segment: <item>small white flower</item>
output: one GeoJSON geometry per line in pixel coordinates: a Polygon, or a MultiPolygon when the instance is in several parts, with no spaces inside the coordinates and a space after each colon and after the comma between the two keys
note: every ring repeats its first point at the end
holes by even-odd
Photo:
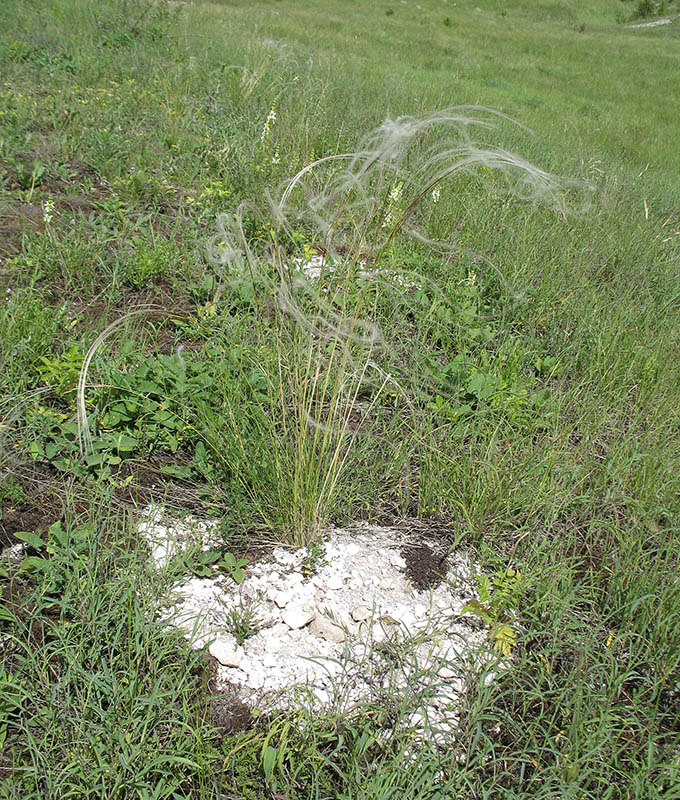
{"type": "Polygon", "coordinates": [[[278,165],[280,162],[280,155],[278,147],[274,150],[274,155],[272,156],[271,163],[274,165],[278,165]]]}
{"type": "Polygon", "coordinates": [[[432,198],[432,201],[435,205],[440,199],[441,195],[441,191],[439,186],[435,186],[433,189],[431,194],[432,198]]]}
{"type": "Polygon", "coordinates": [[[54,200],[48,199],[43,205],[43,221],[45,225],[49,226],[53,220],[53,216],[55,208],[54,200]]]}
{"type": "Polygon", "coordinates": [[[272,125],[276,122],[277,117],[275,108],[276,107],[272,106],[266,118],[261,134],[261,142],[264,142],[269,136],[271,132],[272,125]]]}
{"type": "Polygon", "coordinates": [[[394,222],[394,220],[393,216],[391,212],[388,212],[385,216],[385,217],[382,223],[382,227],[384,228],[388,228],[392,226],[394,222]]]}
{"type": "Polygon", "coordinates": [[[392,186],[390,193],[390,198],[393,203],[398,203],[402,197],[403,189],[403,182],[400,182],[392,186]]]}
{"type": "Polygon", "coordinates": [[[476,273],[473,271],[468,271],[468,275],[465,281],[465,282],[468,286],[472,286],[476,284],[477,278],[476,273]]]}

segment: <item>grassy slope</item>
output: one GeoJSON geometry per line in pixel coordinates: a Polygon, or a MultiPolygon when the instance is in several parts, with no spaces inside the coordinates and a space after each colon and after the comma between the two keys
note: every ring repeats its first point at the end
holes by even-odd
{"type": "MultiPolygon", "coordinates": [[[[87,787],[102,797],[217,797],[222,778],[248,796],[262,795],[261,756],[268,741],[290,756],[277,770],[278,790],[292,796],[383,797],[390,787],[406,797],[454,796],[671,798],[678,719],[678,407],[678,264],[677,23],[653,30],[626,30],[616,24],[619,0],[583,3],[305,2],[176,4],[170,16],[143,15],[143,7],[81,2],[9,4],[0,53],[6,94],[1,115],[3,287],[11,289],[0,315],[2,385],[8,411],[22,393],[47,384],[51,391],[13,421],[0,464],[36,501],[22,500],[15,484],[3,483],[5,520],[36,518],[35,531],[66,509],[66,525],[88,518],[96,527],[104,556],[93,553],[88,527],[53,549],[46,574],[15,576],[2,584],[18,620],[4,623],[13,638],[2,679],[7,759],[14,761],[4,794],[9,797],[79,797],[87,787]],[[185,327],[141,333],[130,361],[113,346],[97,365],[104,379],[143,353],[207,343],[220,358],[255,326],[251,306],[218,296],[213,322],[203,248],[218,212],[261,193],[315,157],[349,149],[387,115],[418,114],[464,102],[497,108],[532,128],[533,134],[502,123],[489,138],[560,174],[590,180],[597,187],[587,212],[563,219],[548,208],[505,202],[472,182],[445,195],[433,225],[456,234],[468,255],[451,267],[405,245],[392,256],[398,264],[413,256],[455,306],[463,303],[467,274],[476,270],[481,288],[472,300],[491,337],[487,347],[469,337],[464,316],[438,324],[422,306],[410,332],[440,365],[463,348],[509,387],[502,406],[479,405],[476,416],[460,425],[442,407],[418,418],[418,431],[390,415],[361,443],[329,516],[381,512],[439,514],[479,553],[489,573],[513,564],[526,576],[515,620],[519,641],[503,679],[487,687],[472,679],[458,737],[466,759],[426,752],[417,767],[403,768],[404,737],[363,753],[361,733],[394,724],[372,708],[341,743],[333,721],[296,719],[301,739],[274,720],[243,736],[213,735],[206,727],[199,671],[189,671],[181,646],[164,643],[131,601],[134,589],[115,564],[146,588],[142,608],[151,608],[155,593],[134,557],[114,555],[131,548],[119,513],[126,473],[100,480],[34,468],[28,445],[50,442],[47,413],[72,415],[72,383],[63,356],[74,343],[82,354],[100,330],[129,306],[150,299],[191,319],[185,327]],[[511,401],[515,391],[549,388],[548,407],[511,401]],[[278,113],[271,144],[258,144],[272,102],[278,113]],[[541,376],[536,358],[558,358],[559,369],[541,376]],[[45,230],[42,203],[56,200],[55,222],[45,230]],[[30,170],[36,156],[48,169],[31,187],[30,170]],[[47,375],[37,370],[44,354],[57,365],[47,375]]],[[[258,519],[257,498],[223,473],[207,476],[210,492],[198,496],[246,525],[258,519]]],[[[397,348],[402,322],[387,309],[384,323],[399,358],[412,358],[413,382],[456,403],[462,399],[428,374],[425,359],[397,348]]],[[[256,429],[246,444],[266,499],[278,484],[258,459],[269,447],[256,429]]],[[[239,402],[239,381],[224,380],[209,402],[239,402]]],[[[213,433],[224,452],[239,441],[227,425],[213,433]]],[[[185,467],[168,445],[158,433],[161,456],[185,467]]],[[[291,496],[280,490],[280,527],[291,496]]],[[[156,436],[143,414],[137,431],[156,436]]],[[[168,491],[197,496],[188,485],[168,491]]],[[[206,411],[191,405],[192,421],[206,411]]]]}
{"type": "MultiPolygon", "coordinates": [[[[349,94],[368,100],[380,85],[380,102],[356,103],[355,114],[366,115],[364,126],[381,121],[386,111],[392,114],[416,113],[455,104],[483,104],[506,112],[541,134],[534,150],[549,167],[578,169],[580,159],[604,160],[608,170],[621,163],[639,171],[650,162],[658,177],[678,169],[678,157],[671,146],[678,101],[672,85],[678,57],[673,47],[660,47],[658,43],[676,35],[676,25],[660,31],[625,30],[614,21],[620,1],[587,4],[545,3],[537,8],[525,3],[442,3],[402,4],[376,3],[368,10],[362,4],[334,2],[323,5],[300,3],[285,5],[227,3],[226,31],[256,30],[259,37],[277,39],[310,52],[321,62],[333,61],[334,70],[349,74],[349,94]]],[[[200,19],[220,14],[220,5],[200,4],[200,19]]]]}

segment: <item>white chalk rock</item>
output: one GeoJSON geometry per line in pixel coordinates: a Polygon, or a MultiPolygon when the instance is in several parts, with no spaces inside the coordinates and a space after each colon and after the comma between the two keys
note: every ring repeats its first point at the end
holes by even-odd
{"type": "Polygon", "coordinates": [[[343,577],[339,574],[335,573],[330,576],[326,582],[326,588],[332,591],[336,591],[342,589],[344,585],[343,577]]]}
{"type": "Polygon", "coordinates": [[[369,619],[371,615],[370,609],[365,605],[357,605],[352,609],[351,614],[352,618],[355,622],[359,622],[364,621],[369,619]]]}
{"type": "Polygon", "coordinates": [[[398,618],[401,623],[408,628],[412,627],[416,621],[415,615],[409,610],[405,610],[400,613],[398,618]]]}
{"type": "Polygon", "coordinates": [[[284,566],[288,566],[292,565],[295,561],[295,555],[288,551],[277,549],[273,551],[273,557],[277,563],[284,566]]]}
{"type": "Polygon", "coordinates": [[[282,619],[291,630],[296,630],[302,628],[310,623],[316,616],[314,610],[306,603],[301,605],[293,605],[286,608],[282,613],[282,619]]]}
{"type": "Polygon", "coordinates": [[[270,669],[277,667],[279,664],[280,659],[277,656],[270,652],[269,652],[264,655],[262,663],[265,668],[270,669]]]}
{"type": "Polygon", "coordinates": [[[246,682],[246,685],[250,688],[255,690],[263,687],[264,683],[264,675],[259,671],[251,671],[248,675],[246,682]]]}
{"type": "Polygon", "coordinates": [[[223,666],[234,667],[238,667],[241,665],[244,655],[243,647],[236,644],[234,637],[225,635],[220,635],[209,647],[209,653],[219,661],[223,666]]]}
{"type": "Polygon", "coordinates": [[[271,598],[278,607],[282,609],[286,607],[290,603],[293,598],[293,593],[290,591],[277,591],[272,594],[271,598]]]}
{"type": "Polygon", "coordinates": [[[275,598],[280,591],[281,591],[280,587],[273,585],[269,585],[265,591],[265,595],[268,600],[273,603],[275,602],[275,598]]]}
{"type": "Polygon", "coordinates": [[[316,616],[312,621],[309,628],[311,634],[321,637],[327,641],[332,642],[343,642],[345,639],[345,634],[343,630],[339,625],[329,618],[325,616],[316,616]]]}
{"type": "Polygon", "coordinates": [[[328,692],[322,688],[315,688],[314,693],[319,701],[323,706],[329,704],[330,696],[328,692]]]}
{"type": "Polygon", "coordinates": [[[278,639],[284,635],[288,633],[289,629],[285,623],[281,622],[275,624],[268,629],[268,632],[273,638],[278,639]]]}

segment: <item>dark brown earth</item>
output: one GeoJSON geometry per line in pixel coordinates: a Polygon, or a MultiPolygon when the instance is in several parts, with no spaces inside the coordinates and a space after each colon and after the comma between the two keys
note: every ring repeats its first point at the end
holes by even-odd
{"type": "Polygon", "coordinates": [[[225,735],[249,729],[254,723],[250,708],[238,697],[238,686],[227,684],[224,688],[216,689],[217,661],[209,655],[209,668],[212,674],[207,684],[210,722],[225,735]]]}
{"type": "Polygon", "coordinates": [[[448,548],[435,539],[431,543],[423,540],[405,544],[400,552],[406,563],[405,573],[415,588],[422,591],[438,585],[444,578],[447,572],[448,548]]]}
{"type": "Polygon", "coordinates": [[[27,500],[13,505],[9,503],[0,504],[0,549],[15,544],[17,540],[15,534],[21,532],[32,532],[39,535],[44,534],[53,523],[63,518],[64,512],[64,504],[61,498],[54,472],[51,468],[35,464],[21,471],[22,475],[14,475],[20,482],[27,500]]]}

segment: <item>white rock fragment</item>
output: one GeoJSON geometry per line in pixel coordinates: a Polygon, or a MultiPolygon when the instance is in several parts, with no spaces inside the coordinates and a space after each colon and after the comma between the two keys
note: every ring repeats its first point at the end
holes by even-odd
{"type": "Polygon", "coordinates": [[[409,628],[413,627],[416,620],[416,616],[411,610],[406,609],[401,611],[399,615],[398,620],[401,624],[409,628]]]}
{"type": "Polygon", "coordinates": [[[302,628],[310,623],[315,618],[315,613],[311,606],[307,604],[293,605],[285,608],[281,615],[283,620],[291,630],[296,630],[302,628]]]}
{"type": "Polygon", "coordinates": [[[342,576],[334,572],[329,578],[326,583],[327,588],[332,591],[337,591],[343,588],[344,584],[344,580],[342,576]]]}
{"type": "Polygon", "coordinates": [[[283,566],[292,566],[295,562],[295,555],[288,551],[277,548],[273,551],[272,555],[276,562],[283,566]]]}
{"type": "Polygon", "coordinates": [[[283,609],[292,601],[293,597],[293,592],[289,591],[274,591],[270,597],[279,608],[283,609]]]}
{"type": "Polygon", "coordinates": [[[390,564],[395,567],[403,570],[406,566],[406,561],[402,556],[397,553],[392,553],[389,557],[390,564]]]}
{"type": "Polygon", "coordinates": [[[361,622],[369,619],[371,615],[371,610],[365,605],[361,604],[356,606],[352,609],[351,614],[352,619],[356,622],[361,622]]]}
{"type": "Polygon", "coordinates": [[[284,622],[280,622],[271,626],[268,631],[271,638],[275,641],[279,639],[283,636],[287,634],[289,630],[288,626],[284,622]]]}
{"type": "Polygon", "coordinates": [[[265,668],[270,669],[277,667],[281,661],[274,653],[270,652],[264,655],[262,662],[265,668]]]}
{"type": "Polygon", "coordinates": [[[209,647],[209,653],[219,661],[224,666],[236,668],[241,665],[244,655],[243,647],[236,644],[234,637],[225,635],[220,635],[209,647]]]}
{"type": "Polygon", "coordinates": [[[253,670],[249,672],[246,682],[246,685],[250,688],[256,690],[262,688],[264,684],[265,678],[261,671],[257,670],[253,670]]]}
{"type": "Polygon", "coordinates": [[[312,621],[309,628],[310,633],[316,636],[319,636],[330,642],[343,642],[345,639],[345,633],[339,625],[328,617],[321,615],[317,615],[312,621]]]}
{"type": "Polygon", "coordinates": [[[315,688],[314,692],[318,701],[324,706],[328,704],[330,699],[329,693],[325,690],[321,688],[315,688]]]}
{"type": "Polygon", "coordinates": [[[22,542],[20,542],[2,549],[2,553],[0,556],[0,565],[8,567],[11,572],[19,568],[24,558],[28,545],[22,542]]]}

